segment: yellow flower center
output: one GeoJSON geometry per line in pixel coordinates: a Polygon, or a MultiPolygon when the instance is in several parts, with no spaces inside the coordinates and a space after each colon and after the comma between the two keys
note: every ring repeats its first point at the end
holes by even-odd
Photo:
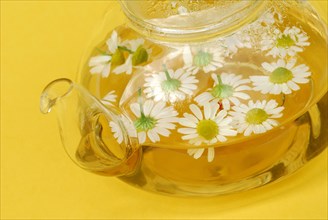
{"type": "Polygon", "coordinates": [[[285,83],[292,79],[293,77],[293,75],[291,71],[283,67],[278,67],[271,73],[270,78],[269,78],[272,83],[280,84],[285,83]]]}
{"type": "Polygon", "coordinates": [[[251,124],[260,124],[268,119],[268,114],[262,109],[258,108],[254,108],[250,110],[249,110],[246,115],[246,121],[251,124]]]}
{"type": "Polygon", "coordinates": [[[218,134],[219,129],[217,124],[212,120],[200,120],[197,126],[197,131],[198,135],[206,139],[207,140],[211,140],[217,136],[218,134]]]}
{"type": "Polygon", "coordinates": [[[277,47],[283,48],[287,48],[292,46],[296,44],[295,43],[293,39],[290,39],[292,38],[288,35],[282,35],[282,37],[277,39],[276,44],[277,47]]]}

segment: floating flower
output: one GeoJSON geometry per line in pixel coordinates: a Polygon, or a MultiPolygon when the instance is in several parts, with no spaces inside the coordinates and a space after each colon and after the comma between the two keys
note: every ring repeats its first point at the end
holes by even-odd
{"type": "Polygon", "coordinates": [[[303,51],[305,46],[309,46],[310,44],[308,41],[309,38],[305,32],[298,28],[294,26],[292,27],[287,27],[282,33],[279,29],[275,29],[273,32],[273,37],[272,34],[266,34],[265,33],[264,38],[261,42],[262,47],[262,51],[268,51],[267,56],[271,54],[274,58],[278,56],[281,57],[291,56],[291,57],[296,55],[296,53],[301,52],[303,51]]]}
{"type": "Polygon", "coordinates": [[[108,77],[111,71],[111,67],[115,67],[113,72],[117,74],[123,73],[132,74],[132,67],[138,65],[147,61],[151,52],[150,48],[148,50],[143,47],[144,39],[140,38],[139,39],[129,40],[122,42],[121,41],[116,31],[113,31],[111,37],[106,41],[107,47],[107,51],[102,51],[102,55],[99,55],[91,58],[89,62],[89,66],[92,67],[90,71],[91,74],[100,74],[104,77],[108,77]]]}
{"type": "Polygon", "coordinates": [[[267,26],[268,26],[272,25],[277,22],[279,23],[283,22],[283,18],[282,15],[273,8],[270,9],[270,10],[265,13],[259,18],[257,22],[262,23],[263,23],[267,26]]]}
{"type": "Polygon", "coordinates": [[[193,51],[192,51],[190,47],[185,47],[183,53],[183,58],[185,65],[184,69],[185,68],[189,73],[191,70],[192,74],[196,74],[199,70],[203,70],[206,74],[207,73],[211,71],[214,71],[223,66],[223,56],[222,58],[223,53],[222,49],[218,48],[204,48],[193,51]]]}
{"type": "Polygon", "coordinates": [[[144,41],[144,39],[140,38],[139,39],[131,40],[125,42],[126,46],[122,47],[121,46],[121,50],[126,50],[129,54],[125,62],[121,65],[116,67],[113,71],[114,73],[119,74],[124,72],[128,74],[132,73],[133,66],[136,66],[147,61],[151,52],[151,49],[147,50],[143,47],[144,41]]]}
{"type": "Polygon", "coordinates": [[[220,106],[213,104],[208,103],[204,105],[204,110],[203,114],[198,105],[192,104],[189,107],[193,114],[185,113],[183,114],[184,118],[180,118],[179,123],[185,128],[179,128],[178,131],[179,133],[183,134],[182,139],[185,140],[189,140],[189,144],[200,145],[203,143],[208,144],[213,144],[218,141],[223,142],[227,140],[226,136],[235,136],[237,133],[230,124],[232,121],[232,117],[227,117],[227,112],[224,110],[218,112],[220,106]]]}
{"type": "Polygon", "coordinates": [[[115,90],[113,90],[111,91],[104,96],[101,100],[102,103],[106,105],[112,106],[114,102],[115,104],[117,96],[115,93],[115,90]]]}
{"type": "Polygon", "coordinates": [[[126,131],[129,137],[137,137],[137,134],[135,129],[133,125],[125,116],[121,115],[120,117],[121,121],[120,122],[116,122],[110,121],[109,126],[110,124],[111,129],[114,134],[113,136],[114,136],[119,144],[121,144],[123,141],[126,134],[126,131]],[[124,126],[124,128],[121,127],[124,126]]]}
{"type": "Polygon", "coordinates": [[[231,105],[230,102],[235,105],[239,105],[240,103],[239,99],[243,99],[246,100],[250,98],[250,96],[242,91],[252,90],[251,88],[245,84],[251,81],[248,79],[242,79],[241,75],[230,74],[226,73],[219,74],[221,75],[213,74],[211,75],[214,82],[213,88],[212,88],[207,91],[202,93],[195,98],[195,100],[200,106],[204,106],[206,103],[211,102],[216,103],[221,102],[224,110],[229,110],[231,105]]]}
{"type": "Polygon", "coordinates": [[[242,104],[241,105],[232,107],[233,111],[228,112],[233,117],[238,133],[244,133],[245,137],[251,135],[252,133],[257,134],[263,133],[267,131],[272,129],[273,127],[278,126],[278,122],[273,119],[282,117],[282,112],[285,107],[277,107],[278,103],[274,100],[266,101],[267,100],[253,102],[251,99],[248,103],[248,105],[242,104]]]}
{"type": "Polygon", "coordinates": [[[281,94],[279,93],[289,94],[293,91],[297,91],[301,88],[297,84],[304,84],[309,82],[308,78],[312,73],[308,71],[309,67],[304,64],[299,65],[295,67],[296,59],[292,59],[287,62],[287,64],[284,60],[280,59],[276,62],[270,64],[265,62],[261,66],[271,74],[267,76],[250,76],[250,79],[253,83],[255,91],[261,91],[262,94],[281,94]]]}
{"type": "Polygon", "coordinates": [[[109,76],[111,68],[111,64],[113,63],[117,65],[121,65],[124,61],[124,57],[120,50],[118,50],[118,46],[121,42],[116,31],[113,31],[110,39],[106,42],[108,49],[109,52],[104,52],[104,54],[103,55],[99,55],[91,58],[89,62],[89,67],[92,67],[90,71],[91,74],[101,74],[104,78],[109,76]]]}
{"type": "Polygon", "coordinates": [[[151,98],[153,97],[155,101],[167,101],[174,102],[185,99],[187,95],[192,95],[194,90],[196,90],[198,81],[195,76],[191,75],[191,72],[187,72],[183,69],[179,69],[175,71],[171,69],[169,69],[157,74],[153,74],[145,79],[146,83],[143,85],[147,88],[143,91],[147,94],[147,98],[151,98]]]}
{"type": "Polygon", "coordinates": [[[160,135],[167,137],[171,134],[170,129],[175,129],[174,123],[178,121],[177,117],[178,113],[174,110],[173,106],[166,107],[166,102],[158,102],[156,103],[152,100],[146,100],[144,104],[139,100],[139,103],[134,103],[130,105],[130,109],[137,118],[134,122],[134,125],[138,133],[139,144],[145,143],[147,137],[154,143],[160,141],[160,135]]]}
{"type": "Polygon", "coordinates": [[[221,43],[224,49],[224,56],[229,57],[230,57],[238,52],[238,49],[243,48],[252,48],[251,39],[247,32],[246,32],[241,31],[228,37],[222,39],[220,43],[221,43]]]}

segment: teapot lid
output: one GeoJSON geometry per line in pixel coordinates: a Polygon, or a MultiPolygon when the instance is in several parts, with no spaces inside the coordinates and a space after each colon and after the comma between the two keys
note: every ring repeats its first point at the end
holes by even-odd
{"type": "Polygon", "coordinates": [[[239,27],[254,20],[258,15],[258,10],[263,10],[266,1],[241,0],[219,1],[201,0],[203,1],[149,1],[151,0],[133,1],[121,0],[121,6],[125,14],[131,22],[133,28],[140,32],[144,31],[153,37],[160,36],[167,38],[173,37],[178,40],[183,35],[185,40],[188,36],[193,37],[201,35],[206,33],[206,36],[225,33],[233,27],[237,26],[239,27]]]}

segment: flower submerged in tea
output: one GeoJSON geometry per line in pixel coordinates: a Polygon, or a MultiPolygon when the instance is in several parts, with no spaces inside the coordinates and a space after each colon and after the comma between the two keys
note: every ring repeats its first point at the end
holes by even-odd
{"type": "Polygon", "coordinates": [[[111,72],[112,67],[114,73],[119,74],[124,73],[131,74],[133,66],[136,66],[148,61],[151,50],[144,48],[144,39],[140,38],[132,40],[128,40],[121,42],[117,32],[114,30],[111,35],[111,36],[106,42],[106,46],[107,46],[105,51],[100,51],[102,54],[90,58],[89,65],[91,74],[101,74],[104,78],[108,77],[111,72]]]}
{"type": "Polygon", "coordinates": [[[194,74],[201,70],[207,73],[211,71],[214,71],[223,66],[223,59],[222,54],[223,56],[223,51],[217,47],[209,48],[202,48],[197,50],[193,50],[193,49],[189,47],[185,47],[183,51],[183,58],[185,65],[184,69],[185,68],[188,72],[191,71],[193,75],[194,74]]]}
{"type": "Polygon", "coordinates": [[[132,72],[133,66],[136,66],[148,61],[150,52],[152,51],[149,49],[148,50],[143,47],[144,43],[144,39],[138,38],[140,39],[130,40],[126,41],[125,44],[127,46],[120,47],[120,49],[128,52],[129,54],[126,60],[123,64],[116,67],[113,71],[114,73],[118,74],[122,73],[131,74],[132,72]]]}
{"type": "Polygon", "coordinates": [[[231,127],[232,118],[227,116],[227,112],[223,110],[219,112],[219,105],[208,103],[204,105],[203,113],[197,105],[193,104],[192,103],[189,107],[193,114],[187,113],[183,114],[184,118],[180,118],[179,123],[185,127],[177,129],[179,133],[183,134],[182,139],[185,140],[189,140],[189,143],[198,146],[204,143],[207,144],[213,144],[219,141],[224,143],[227,139],[226,136],[234,136],[238,133],[231,127]]]}
{"type": "Polygon", "coordinates": [[[155,101],[167,101],[174,102],[185,99],[188,94],[190,97],[197,88],[198,81],[195,76],[191,75],[191,72],[187,72],[181,68],[175,71],[171,69],[166,69],[166,67],[164,72],[160,72],[157,74],[153,74],[145,79],[146,83],[143,85],[147,88],[144,91],[149,99],[153,97],[155,101]]]}
{"type": "Polygon", "coordinates": [[[231,105],[230,102],[234,105],[239,105],[240,103],[239,99],[247,100],[251,97],[242,91],[252,90],[251,88],[245,84],[249,83],[251,81],[248,79],[242,79],[242,75],[223,73],[221,74],[212,74],[211,76],[214,81],[213,88],[206,91],[195,97],[195,101],[202,106],[209,102],[216,103],[222,103],[223,109],[229,110],[231,105]]]}
{"type": "Polygon", "coordinates": [[[275,94],[275,95],[283,93],[284,94],[290,94],[294,91],[300,90],[299,84],[304,84],[309,82],[309,76],[311,76],[311,72],[309,72],[309,67],[304,64],[299,65],[295,67],[296,59],[292,59],[287,62],[281,59],[276,62],[270,64],[265,62],[261,66],[270,74],[267,76],[250,76],[250,79],[253,83],[255,91],[259,91],[263,94],[275,94]]]}
{"type": "Polygon", "coordinates": [[[253,102],[251,99],[248,103],[248,105],[242,104],[241,105],[232,107],[233,111],[228,113],[233,117],[235,127],[237,128],[238,133],[242,133],[246,136],[253,134],[251,133],[258,134],[263,133],[267,131],[272,129],[273,127],[278,126],[278,122],[274,119],[282,117],[282,111],[285,109],[282,106],[278,107],[278,103],[274,100],[266,101],[267,100],[253,102]]]}
{"type": "Polygon", "coordinates": [[[292,27],[287,27],[283,32],[278,29],[274,29],[273,34],[270,34],[266,33],[263,38],[264,38],[261,42],[262,47],[262,51],[268,51],[267,54],[273,56],[274,58],[278,56],[279,57],[286,57],[287,55],[291,57],[295,56],[298,52],[302,52],[304,47],[311,45],[308,41],[309,38],[306,33],[301,30],[300,28],[294,26],[292,27]]]}
{"type": "Polygon", "coordinates": [[[89,62],[89,67],[92,67],[89,72],[92,74],[101,74],[103,78],[104,77],[108,77],[110,73],[112,64],[120,64],[124,63],[124,58],[122,54],[118,48],[119,44],[121,44],[121,41],[116,31],[113,31],[111,36],[110,39],[108,39],[106,43],[107,47],[107,51],[106,52],[102,52],[103,54],[91,58],[89,62]]]}
{"type": "Polygon", "coordinates": [[[137,118],[134,122],[134,126],[138,133],[138,139],[140,144],[144,143],[147,137],[154,143],[160,141],[160,135],[167,137],[172,133],[168,130],[175,129],[175,124],[178,120],[177,115],[179,114],[174,110],[173,106],[166,107],[166,102],[158,102],[156,103],[152,100],[147,100],[143,103],[140,101],[142,97],[139,97],[139,103],[134,103],[130,105],[130,109],[137,118]]]}

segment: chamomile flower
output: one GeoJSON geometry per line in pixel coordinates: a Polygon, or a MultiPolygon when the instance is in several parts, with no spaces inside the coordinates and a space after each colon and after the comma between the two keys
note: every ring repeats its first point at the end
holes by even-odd
{"type": "Polygon", "coordinates": [[[107,43],[108,54],[107,52],[103,55],[99,55],[91,58],[89,62],[89,67],[91,67],[90,72],[92,74],[101,74],[102,77],[108,77],[110,73],[111,69],[111,63],[114,62],[121,64],[120,63],[122,59],[122,55],[118,49],[118,46],[121,42],[116,31],[113,31],[111,36],[109,40],[107,40],[106,45],[107,43]]]}
{"type": "Polygon", "coordinates": [[[263,94],[289,94],[300,89],[299,84],[305,84],[309,82],[309,76],[311,76],[311,72],[309,72],[309,67],[304,64],[299,65],[295,67],[296,59],[290,59],[287,63],[282,59],[280,59],[276,62],[270,63],[262,63],[262,67],[270,74],[267,76],[250,76],[250,79],[253,83],[255,91],[259,91],[263,94]]]}
{"type": "Polygon", "coordinates": [[[269,26],[275,24],[276,22],[280,23],[283,22],[283,18],[282,15],[273,8],[271,9],[265,13],[259,18],[257,22],[262,23],[263,23],[267,26],[269,26]]]}
{"type": "Polygon", "coordinates": [[[204,106],[208,102],[218,103],[218,102],[222,103],[223,109],[229,110],[232,102],[233,105],[239,105],[240,103],[239,99],[247,100],[251,97],[247,94],[242,91],[252,90],[251,88],[245,84],[249,83],[251,81],[248,79],[242,79],[241,75],[230,74],[226,73],[223,73],[219,75],[215,74],[210,75],[214,81],[213,88],[209,89],[205,92],[202,93],[195,98],[195,100],[200,106],[204,106]]]}
{"type": "Polygon", "coordinates": [[[124,116],[122,114],[120,117],[121,121],[119,122],[110,121],[110,123],[109,124],[114,135],[113,135],[114,137],[120,145],[122,143],[126,134],[130,137],[137,137],[137,134],[133,124],[124,116]],[[122,125],[124,126],[122,129],[122,125]]]}
{"type": "Polygon", "coordinates": [[[224,51],[224,56],[229,57],[230,57],[238,52],[238,49],[243,48],[252,48],[251,39],[248,33],[244,32],[240,31],[242,32],[237,32],[237,33],[223,39],[222,39],[220,43],[223,45],[224,51]]]}
{"type": "Polygon", "coordinates": [[[282,117],[282,112],[284,108],[281,106],[277,108],[278,104],[275,100],[265,101],[267,100],[253,102],[251,99],[248,103],[248,105],[242,104],[241,105],[232,107],[233,111],[228,112],[233,118],[235,125],[237,129],[238,133],[242,133],[246,136],[253,134],[251,133],[257,134],[264,133],[269,130],[278,125],[278,122],[274,119],[282,117]]]}
{"type": "Polygon", "coordinates": [[[175,124],[178,120],[177,116],[178,114],[176,110],[174,110],[173,106],[166,107],[166,102],[158,102],[156,103],[152,100],[146,100],[143,104],[140,100],[139,96],[139,103],[134,103],[130,105],[130,109],[137,118],[134,122],[134,125],[138,133],[138,139],[140,144],[144,143],[148,137],[150,141],[154,143],[160,141],[160,135],[167,137],[172,133],[168,130],[175,129],[175,124]]]}
{"type": "Polygon", "coordinates": [[[238,133],[231,127],[232,117],[227,117],[227,113],[225,110],[219,111],[219,105],[208,103],[204,105],[203,113],[197,105],[193,104],[192,103],[189,107],[193,114],[185,113],[183,114],[184,118],[180,118],[179,123],[185,127],[177,129],[179,133],[183,134],[182,139],[184,140],[188,140],[190,144],[198,146],[204,143],[209,145],[213,144],[217,142],[224,142],[227,140],[226,136],[234,136],[238,133]]]}
{"type": "MultiPolygon", "coordinates": [[[[188,148],[187,153],[195,159],[199,159],[202,156],[206,149],[204,148],[200,148],[198,149],[189,149],[188,148]]],[[[214,159],[215,155],[215,151],[213,147],[208,147],[210,148],[207,148],[208,153],[207,156],[207,160],[208,162],[212,162],[214,159]]]]}
{"type": "Polygon", "coordinates": [[[279,29],[275,29],[272,34],[266,34],[262,37],[264,38],[261,42],[262,47],[261,50],[264,51],[268,51],[266,55],[268,56],[271,55],[275,58],[276,57],[286,57],[287,55],[291,57],[295,56],[299,52],[303,51],[305,46],[309,46],[310,44],[308,40],[309,38],[306,33],[297,27],[293,26],[294,27],[287,27],[282,33],[279,29]]]}
{"type": "Polygon", "coordinates": [[[112,106],[114,102],[115,104],[117,96],[115,93],[115,90],[113,90],[111,91],[104,96],[101,100],[102,103],[106,105],[112,106]]]}
{"type": "Polygon", "coordinates": [[[189,47],[185,46],[183,53],[183,58],[185,65],[184,69],[185,68],[189,73],[191,70],[192,74],[196,74],[199,70],[205,71],[203,72],[207,73],[211,71],[214,71],[223,66],[223,53],[222,49],[218,48],[207,48],[193,49],[193,50],[189,47]]]}
{"type": "Polygon", "coordinates": [[[119,66],[118,66],[112,71],[117,74],[123,73],[130,74],[132,73],[133,66],[139,65],[140,64],[148,60],[150,52],[152,51],[150,49],[146,50],[143,46],[145,40],[141,38],[133,40],[129,40],[125,42],[125,46],[121,48],[129,53],[129,54],[127,58],[123,64],[119,66]]]}
{"type": "Polygon", "coordinates": [[[192,95],[194,90],[196,90],[198,81],[195,76],[191,75],[191,72],[187,72],[181,68],[175,71],[171,69],[167,69],[163,72],[159,72],[158,74],[153,74],[145,79],[146,83],[143,85],[147,88],[144,91],[149,99],[153,97],[155,101],[167,101],[174,102],[185,99],[187,95],[192,95]]]}

